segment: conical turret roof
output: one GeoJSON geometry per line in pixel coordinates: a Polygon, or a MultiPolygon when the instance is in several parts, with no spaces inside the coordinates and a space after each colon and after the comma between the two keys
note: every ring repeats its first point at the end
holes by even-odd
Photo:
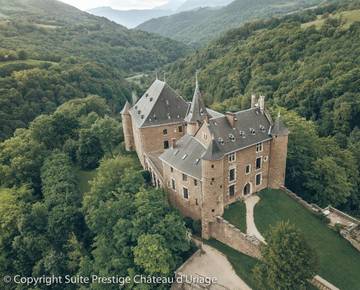
{"type": "Polygon", "coordinates": [[[201,92],[199,86],[197,75],[196,76],[196,86],[192,102],[186,117],[185,121],[189,123],[201,122],[205,119],[209,117],[210,118],[211,117],[206,108],[202,99],[201,92]]]}

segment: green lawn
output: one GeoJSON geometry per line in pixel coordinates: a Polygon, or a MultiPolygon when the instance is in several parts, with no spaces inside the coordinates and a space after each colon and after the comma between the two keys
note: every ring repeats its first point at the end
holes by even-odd
{"type": "Polygon", "coordinates": [[[270,225],[274,225],[278,222],[288,220],[299,228],[305,235],[308,242],[315,250],[319,257],[320,268],[318,274],[342,290],[351,290],[360,289],[360,253],[336,232],[329,228],[317,217],[287,195],[283,191],[277,190],[265,190],[259,194],[261,201],[255,206],[255,221],[259,231],[264,234],[268,230],[270,225]]]}
{"type": "Polygon", "coordinates": [[[246,206],[244,202],[240,201],[230,205],[225,211],[223,216],[225,220],[229,221],[231,223],[241,230],[242,232],[246,233],[246,206]]]}
{"type": "Polygon", "coordinates": [[[210,240],[205,242],[215,248],[224,254],[232,265],[235,271],[241,279],[245,281],[249,286],[255,290],[260,290],[255,287],[252,274],[252,268],[256,265],[257,261],[256,259],[241,253],[216,240],[210,240]]]}

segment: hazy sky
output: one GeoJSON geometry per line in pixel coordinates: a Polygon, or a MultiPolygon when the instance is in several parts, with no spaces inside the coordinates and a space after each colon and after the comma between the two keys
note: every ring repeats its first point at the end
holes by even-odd
{"type": "Polygon", "coordinates": [[[76,7],[80,9],[85,10],[92,8],[104,6],[109,6],[113,8],[121,10],[136,9],[144,9],[151,8],[165,4],[170,0],[59,0],[76,7]]]}

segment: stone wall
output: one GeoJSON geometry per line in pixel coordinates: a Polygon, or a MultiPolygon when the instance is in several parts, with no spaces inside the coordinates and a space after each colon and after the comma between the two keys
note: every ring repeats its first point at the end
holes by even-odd
{"type": "Polygon", "coordinates": [[[340,290],[340,289],[333,285],[329,282],[318,275],[317,275],[309,282],[312,284],[316,287],[321,290],[340,290]]]}
{"type": "Polygon", "coordinates": [[[252,257],[260,259],[261,258],[260,247],[261,243],[256,237],[247,235],[242,232],[237,228],[221,217],[217,217],[215,222],[210,223],[210,233],[211,237],[219,241],[240,252],[252,257]]]}
{"type": "Polygon", "coordinates": [[[186,181],[183,180],[183,173],[178,170],[174,168],[171,171],[171,167],[167,164],[163,163],[164,184],[169,194],[169,199],[172,205],[178,209],[185,216],[190,217],[195,220],[201,219],[202,198],[201,189],[201,181],[190,176],[187,176],[186,181]],[[183,193],[183,187],[186,187],[188,189],[189,195],[188,199],[185,199],[183,193]],[[172,178],[175,182],[175,191],[172,187],[172,178]]]}

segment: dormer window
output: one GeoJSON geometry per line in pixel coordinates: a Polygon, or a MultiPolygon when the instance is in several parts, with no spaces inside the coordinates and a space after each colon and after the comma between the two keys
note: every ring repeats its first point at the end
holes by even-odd
{"type": "Polygon", "coordinates": [[[255,135],[256,132],[255,129],[251,128],[249,130],[252,135],[255,135]]]}
{"type": "Polygon", "coordinates": [[[196,158],[195,165],[199,164],[200,160],[199,157],[197,160],[196,158]]]}
{"type": "Polygon", "coordinates": [[[188,156],[188,154],[184,154],[182,158],[182,160],[185,160],[188,156]]]}
{"type": "Polygon", "coordinates": [[[153,98],[150,98],[150,102],[154,101],[153,100],[153,98]]]}
{"type": "Polygon", "coordinates": [[[223,138],[219,137],[218,140],[218,142],[222,145],[224,145],[224,141],[223,138]]]}
{"type": "Polygon", "coordinates": [[[246,138],[245,133],[245,132],[240,130],[239,133],[242,138],[246,138]]]}
{"type": "Polygon", "coordinates": [[[235,142],[235,136],[233,134],[229,134],[229,139],[233,142],[235,142]]]}
{"type": "Polygon", "coordinates": [[[265,127],[262,125],[260,125],[260,130],[261,132],[265,132],[265,127]]]}

